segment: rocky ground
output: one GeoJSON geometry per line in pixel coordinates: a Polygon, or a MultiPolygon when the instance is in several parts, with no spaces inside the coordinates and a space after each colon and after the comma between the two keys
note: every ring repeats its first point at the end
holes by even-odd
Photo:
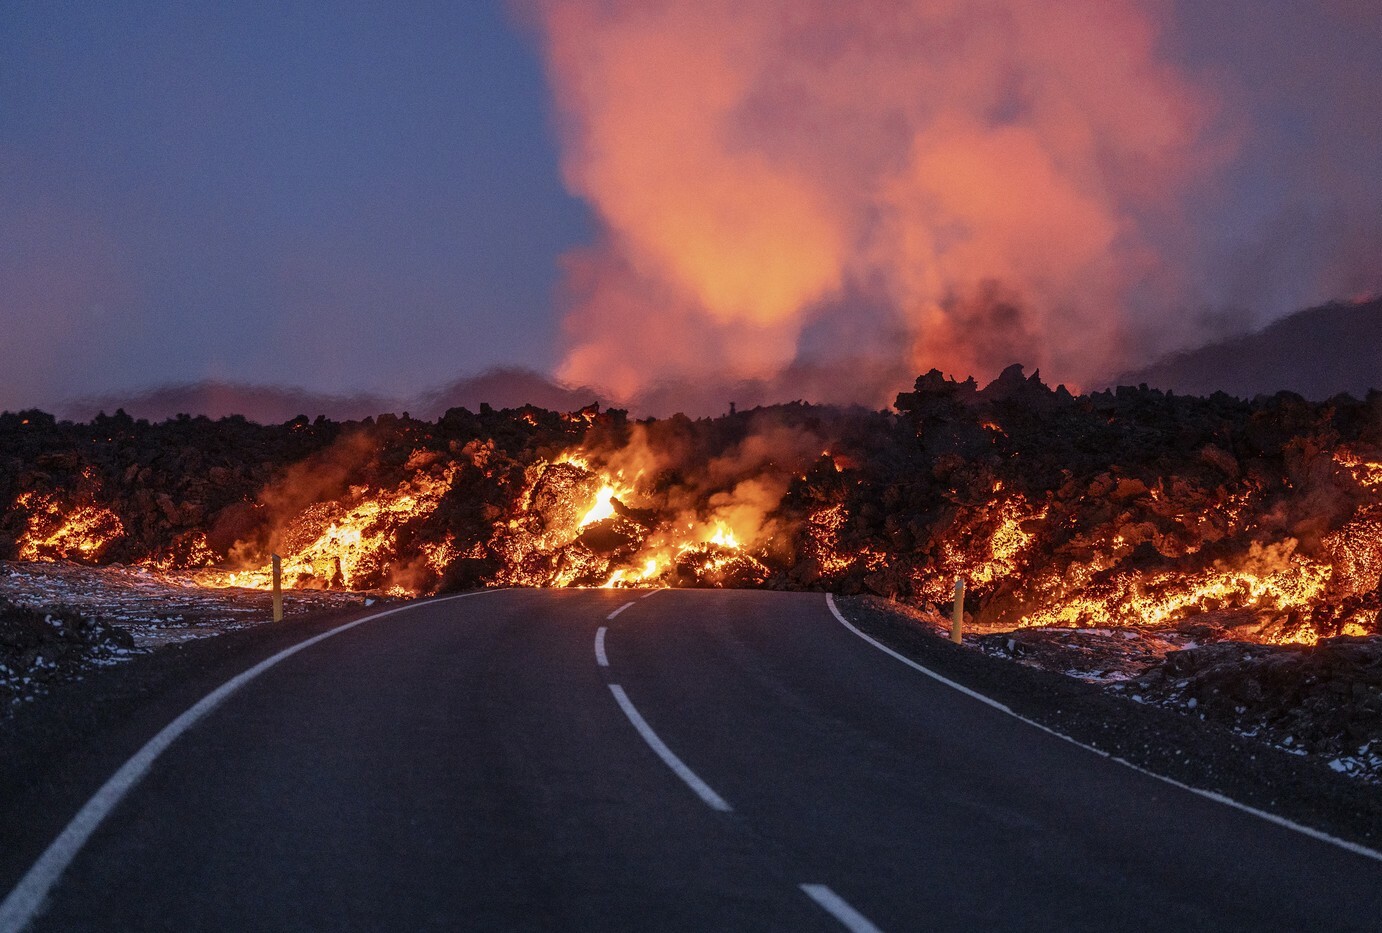
{"type": "Polygon", "coordinates": [[[1375,784],[1382,783],[1382,637],[1336,637],[1311,646],[1265,645],[1227,639],[1215,620],[1199,619],[1171,629],[1028,629],[974,636],[968,641],[986,654],[1074,677],[1136,702],[1162,707],[1223,726],[1237,733],[1294,755],[1312,757],[1335,770],[1375,784]]]}
{"type": "Polygon", "coordinates": [[[1171,652],[1160,662],[1135,679],[1108,687],[1138,702],[1178,708],[1295,755],[1323,760],[1331,769],[1382,785],[1382,636],[1358,638],[1338,637],[1310,647],[1266,646],[1228,642],[1171,652]]]}
{"type": "Polygon", "coordinates": [[[124,629],[70,612],[29,609],[0,598],[0,717],[19,703],[32,702],[53,682],[84,675],[80,672],[120,662],[135,653],[131,636],[124,629]]]}
{"type": "MultiPolygon", "coordinates": [[[[117,664],[162,646],[260,625],[271,619],[271,599],[267,592],[236,588],[206,589],[181,578],[126,566],[86,567],[65,562],[41,563],[0,562],[0,718],[10,715],[18,705],[32,702],[56,684],[85,677],[92,670],[117,664]]],[[[381,599],[373,594],[321,591],[291,591],[285,595],[285,615],[293,616],[365,605],[381,599]]]]}

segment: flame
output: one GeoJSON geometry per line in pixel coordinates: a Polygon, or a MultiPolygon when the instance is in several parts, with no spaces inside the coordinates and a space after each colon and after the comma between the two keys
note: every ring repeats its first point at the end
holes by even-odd
{"type": "MultiPolygon", "coordinates": [[[[928,600],[943,602],[950,600],[951,582],[956,576],[965,578],[967,585],[980,594],[987,594],[997,582],[1020,575],[1034,535],[1023,526],[1043,521],[1048,513],[1045,508],[1034,511],[1022,495],[1015,494],[1002,498],[986,512],[977,512],[968,523],[957,522],[940,544],[936,571],[927,573],[918,586],[928,600]]],[[[992,485],[995,496],[1002,491],[1001,481],[992,485]]]]}
{"type": "MultiPolygon", "coordinates": [[[[815,435],[756,433],[717,453],[705,453],[674,432],[659,435],[640,424],[618,448],[581,449],[519,460],[488,442],[411,452],[388,483],[335,484],[308,506],[295,499],[233,553],[252,553],[248,566],[210,567],[218,559],[201,530],[182,530],[146,558],[144,567],[210,586],[270,587],[269,549],[281,553],[286,587],[365,589],[419,595],[446,585],[579,586],[583,587],[804,585],[864,589],[916,602],[949,603],[954,577],[966,579],[980,626],[1174,626],[1200,617],[1262,642],[1310,644],[1323,637],[1377,631],[1382,577],[1382,464],[1364,448],[1343,447],[1309,462],[1309,489],[1257,473],[1219,486],[1175,476],[1137,478],[1114,468],[1078,485],[1037,493],[1022,478],[983,467],[921,493],[935,498],[932,515],[909,513],[912,487],[867,488],[868,463],[815,435]],[[440,515],[437,509],[462,475],[466,482],[440,515]],[[488,491],[470,498],[472,476],[488,491]]],[[[25,560],[98,560],[126,533],[117,512],[99,503],[97,478],[89,467],[69,499],[31,489],[15,498],[16,555],[25,560]]]]}
{"type": "Polygon", "coordinates": [[[843,504],[837,504],[820,508],[811,513],[807,521],[807,552],[817,563],[823,575],[834,576],[844,573],[853,562],[838,550],[838,537],[847,517],[843,504]]]}
{"type": "MultiPolygon", "coordinates": [[[[1059,583],[1051,576],[1041,585],[1053,591],[1051,605],[1033,611],[1022,619],[1022,626],[1161,626],[1177,622],[1191,614],[1234,609],[1282,612],[1307,608],[1319,599],[1328,584],[1331,572],[1329,566],[1302,559],[1290,559],[1278,569],[1267,571],[1249,568],[1216,567],[1195,573],[1173,571],[1121,573],[1102,583],[1094,582],[1089,566],[1072,567],[1066,582],[1059,583]]],[[[1274,551],[1291,551],[1293,544],[1276,549],[1254,545],[1249,555],[1256,558],[1274,551]]]]}
{"type": "MultiPolygon", "coordinates": [[[[397,534],[404,525],[428,517],[450,486],[456,470],[454,465],[439,476],[420,473],[391,490],[353,490],[354,504],[323,502],[308,506],[291,519],[279,534],[279,546],[282,550],[282,581],[285,588],[381,589],[393,595],[410,595],[418,591],[414,578],[425,571],[438,576],[457,554],[453,539],[420,547],[420,561],[409,562],[398,552],[397,534]]],[[[203,586],[268,589],[272,586],[272,566],[267,563],[251,569],[238,571],[210,569],[197,572],[193,578],[203,586]]]]}
{"type": "MultiPolygon", "coordinates": [[[[993,504],[964,512],[942,536],[934,564],[919,571],[913,585],[928,599],[938,604],[950,601],[948,582],[959,575],[988,606],[986,623],[1004,627],[1169,626],[1205,613],[1247,613],[1240,636],[1271,643],[1314,644],[1321,636],[1321,627],[1310,620],[1318,608],[1345,597],[1361,597],[1375,589],[1382,574],[1382,505],[1362,509],[1350,522],[1323,539],[1324,556],[1301,553],[1295,538],[1272,543],[1250,542],[1239,556],[1222,558],[1196,568],[1182,566],[1211,541],[1221,541],[1247,529],[1253,513],[1248,506],[1254,495],[1249,490],[1197,515],[1174,517],[1201,536],[1197,543],[1185,544],[1145,523],[1129,523],[1126,532],[1106,530],[1101,537],[1074,540],[1077,550],[1091,556],[1073,561],[1048,560],[1030,567],[1035,540],[1048,519],[1049,507],[1032,508],[1020,494],[997,498],[993,504]],[[1124,563],[1153,541],[1164,566],[1124,563]]],[[[1375,609],[1350,610],[1333,625],[1338,632],[1360,634],[1375,629],[1375,609]]],[[[1148,499],[1161,508],[1166,497],[1149,488],[1148,499]]],[[[837,556],[832,571],[851,563],[837,556]]],[[[838,513],[827,517],[838,527],[838,513]]]]}
{"type": "Polygon", "coordinates": [[[527,507],[515,518],[496,527],[488,547],[504,559],[496,582],[521,586],[587,586],[607,588],[643,586],[676,577],[701,582],[766,578],[767,569],[748,549],[762,530],[751,521],[755,512],[742,506],[758,489],[717,495],[704,518],[693,510],[676,515],[645,507],[657,499],[638,488],[642,479],[657,472],[646,451],[623,450],[616,466],[579,452],[568,452],[551,462],[540,462],[528,470],[527,486],[521,498],[527,507]],[[641,510],[650,517],[634,519],[641,510]]]}
{"type": "Polygon", "coordinates": [[[721,547],[736,550],[740,549],[741,545],[735,535],[733,531],[725,527],[721,524],[717,523],[713,535],[709,538],[708,543],[721,547]]]}
{"type": "Polygon", "coordinates": [[[204,532],[196,531],[182,537],[165,552],[140,563],[146,569],[165,574],[170,574],[185,570],[210,567],[216,563],[216,556],[210,548],[204,532]]]}
{"type": "Polygon", "coordinates": [[[615,514],[613,500],[616,494],[615,488],[605,484],[597,495],[596,502],[579,522],[580,527],[585,527],[595,522],[609,518],[615,514]]]}
{"type": "Polygon", "coordinates": [[[1370,489],[1382,488],[1382,463],[1368,460],[1349,448],[1340,448],[1334,452],[1333,457],[1334,462],[1348,472],[1360,486],[1370,489]]]}

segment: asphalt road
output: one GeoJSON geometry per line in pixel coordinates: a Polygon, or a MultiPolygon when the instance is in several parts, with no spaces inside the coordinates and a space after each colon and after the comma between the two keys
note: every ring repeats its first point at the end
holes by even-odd
{"type": "Polygon", "coordinates": [[[836,620],[821,595],[714,591],[505,591],[412,606],[317,642],[264,671],[174,739],[72,855],[32,924],[34,930],[1255,930],[1375,930],[1382,926],[1382,864],[1161,782],[1060,739],[925,676],[866,642],[836,620]]]}

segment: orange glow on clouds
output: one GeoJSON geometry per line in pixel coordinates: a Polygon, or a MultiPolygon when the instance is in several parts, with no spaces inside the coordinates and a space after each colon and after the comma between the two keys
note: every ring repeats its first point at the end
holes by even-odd
{"type": "Polygon", "coordinates": [[[566,184],[593,204],[605,228],[600,244],[567,257],[568,349],[560,375],[569,381],[601,384],[626,397],[665,379],[770,377],[792,362],[803,334],[823,315],[843,315],[852,327],[879,334],[905,333],[910,341],[890,341],[916,367],[989,375],[1016,359],[1076,382],[1119,362],[1130,293],[1159,269],[1140,218],[1173,224],[1182,190],[1216,163],[1201,134],[1212,105],[1205,92],[1171,69],[1158,53],[1160,7],[1129,0],[972,0],[870,0],[866,2],[743,0],[528,0],[540,27],[560,118],[566,184]],[[877,298],[866,312],[849,303],[860,288],[877,298]]]}

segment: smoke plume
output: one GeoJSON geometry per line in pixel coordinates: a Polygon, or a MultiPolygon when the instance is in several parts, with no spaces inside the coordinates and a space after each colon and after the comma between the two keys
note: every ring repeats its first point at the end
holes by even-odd
{"type": "Polygon", "coordinates": [[[844,4],[828,0],[532,0],[525,7],[540,31],[557,107],[566,184],[593,205],[603,225],[600,241],[566,257],[567,349],[559,376],[568,382],[599,384],[625,400],[669,383],[772,381],[793,367],[852,381],[852,359],[884,355],[917,372],[931,367],[987,377],[1017,359],[1076,384],[1127,359],[1128,318],[1147,295],[1179,287],[1154,244],[1179,226],[1181,199],[1222,157],[1207,139],[1215,96],[1163,56],[1160,21],[1135,0],[935,0],[873,0],[844,4]]]}

